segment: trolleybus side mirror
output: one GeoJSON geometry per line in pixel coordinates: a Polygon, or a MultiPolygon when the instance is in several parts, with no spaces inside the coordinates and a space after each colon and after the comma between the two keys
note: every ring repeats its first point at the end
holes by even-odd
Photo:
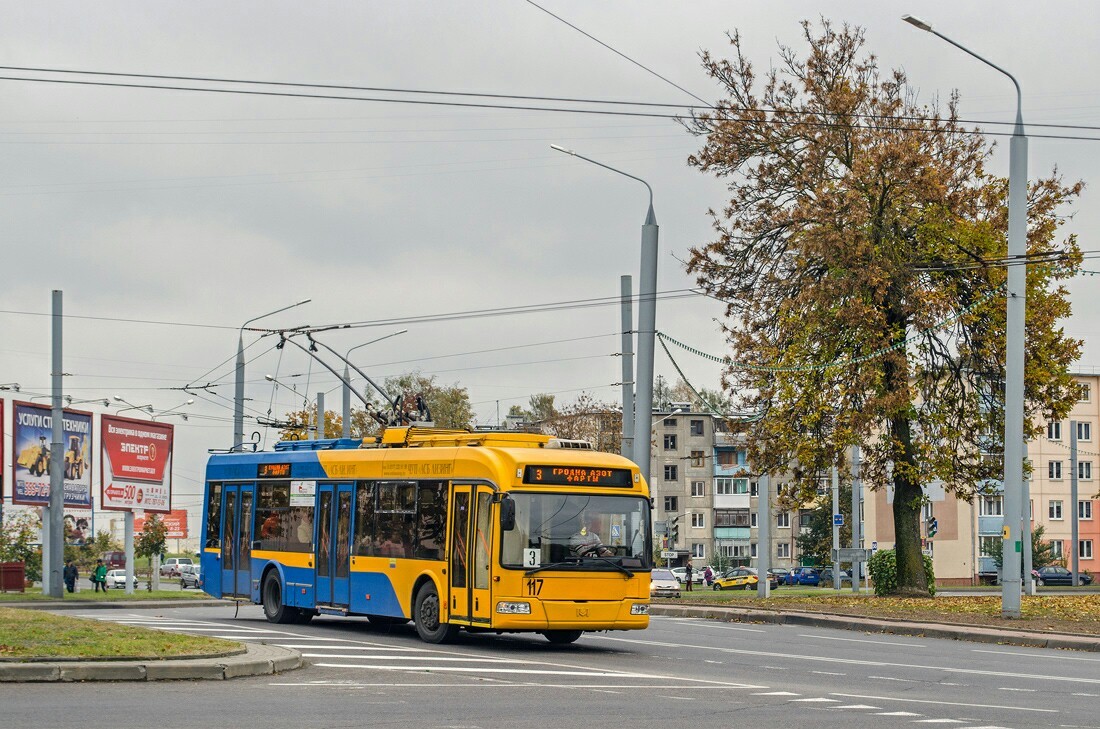
{"type": "Polygon", "coordinates": [[[505,498],[500,501],[500,527],[502,531],[510,531],[514,529],[516,523],[515,512],[515,502],[509,498],[505,498]]]}

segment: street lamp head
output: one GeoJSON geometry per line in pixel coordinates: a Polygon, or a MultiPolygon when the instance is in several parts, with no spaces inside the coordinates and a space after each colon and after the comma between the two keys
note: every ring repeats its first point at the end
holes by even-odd
{"type": "Polygon", "coordinates": [[[268,374],[269,375],[265,375],[265,380],[272,382],[276,381],[274,377],[272,375],[268,374]]]}
{"type": "Polygon", "coordinates": [[[911,15],[903,15],[902,20],[921,30],[928,32],[932,32],[932,26],[911,15]]]}
{"type": "Polygon", "coordinates": [[[21,385],[18,383],[7,383],[3,384],[0,384],[0,390],[7,390],[16,392],[20,392],[21,385]]]}
{"type": "Polygon", "coordinates": [[[552,149],[574,156],[576,155],[575,151],[567,149],[555,144],[550,145],[552,149]]]}

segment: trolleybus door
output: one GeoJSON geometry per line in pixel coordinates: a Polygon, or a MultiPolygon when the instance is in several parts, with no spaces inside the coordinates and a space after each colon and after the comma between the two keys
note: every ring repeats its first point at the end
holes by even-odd
{"type": "Polygon", "coordinates": [[[252,528],[254,505],[254,484],[226,485],[223,491],[221,558],[222,595],[250,596],[252,528]]]}
{"type": "Polygon", "coordinates": [[[455,484],[452,499],[450,537],[450,614],[452,620],[488,625],[491,621],[491,574],[490,563],[492,555],[492,491],[488,486],[455,484]]]}
{"type": "Polygon", "coordinates": [[[351,545],[352,484],[318,484],[319,509],[317,521],[316,558],[316,599],[318,604],[349,605],[349,573],[351,545]]]}

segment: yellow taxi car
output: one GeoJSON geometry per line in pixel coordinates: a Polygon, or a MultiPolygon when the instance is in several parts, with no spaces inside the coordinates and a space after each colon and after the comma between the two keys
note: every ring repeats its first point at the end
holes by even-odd
{"type": "Polygon", "coordinates": [[[750,568],[743,567],[739,567],[730,570],[715,579],[712,586],[714,590],[745,589],[754,588],[757,586],[759,579],[755,571],[750,568]]]}

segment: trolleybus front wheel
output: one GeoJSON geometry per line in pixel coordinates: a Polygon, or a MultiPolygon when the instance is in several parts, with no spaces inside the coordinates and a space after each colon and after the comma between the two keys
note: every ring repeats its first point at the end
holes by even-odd
{"type": "Polygon", "coordinates": [[[542,633],[545,638],[552,644],[561,645],[573,643],[581,637],[583,631],[579,630],[550,630],[542,633]]]}
{"type": "Polygon", "coordinates": [[[282,587],[276,572],[272,571],[264,579],[262,595],[263,607],[266,619],[270,622],[281,624],[291,623],[298,619],[300,612],[297,608],[289,607],[284,604],[282,597],[282,587]]]}
{"type": "Polygon", "coordinates": [[[418,591],[415,599],[414,618],[415,627],[420,638],[426,642],[437,644],[451,642],[457,634],[459,627],[440,622],[441,606],[438,593],[433,583],[427,582],[418,591]]]}

